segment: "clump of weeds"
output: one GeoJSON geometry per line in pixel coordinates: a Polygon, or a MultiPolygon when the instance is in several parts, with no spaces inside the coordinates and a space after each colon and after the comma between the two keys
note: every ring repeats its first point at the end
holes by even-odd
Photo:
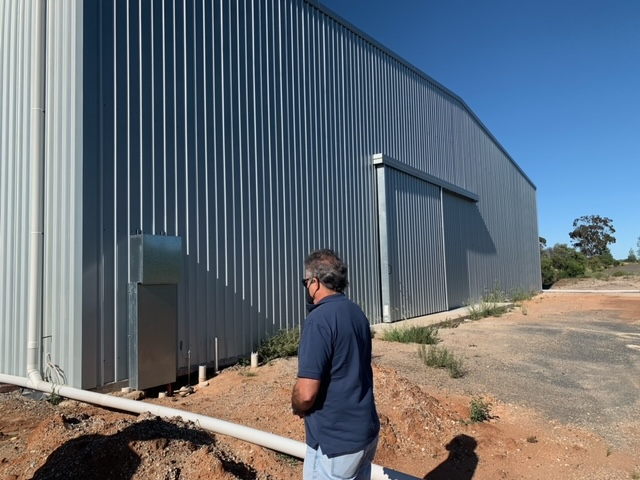
{"type": "Polygon", "coordinates": [[[486,421],[491,419],[490,411],[491,409],[491,403],[485,401],[480,397],[476,397],[471,400],[470,405],[470,421],[473,423],[477,423],[486,421]]]}
{"type": "Polygon", "coordinates": [[[458,378],[463,377],[466,372],[464,366],[463,358],[457,356],[445,348],[441,347],[421,345],[418,350],[418,354],[425,365],[435,368],[446,368],[451,378],[458,378]]]}
{"type": "MultiPolygon", "coordinates": [[[[467,302],[468,319],[477,320],[489,317],[499,317],[512,310],[514,305],[521,306],[522,302],[529,300],[534,297],[535,292],[531,290],[527,290],[521,287],[515,287],[506,292],[500,288],[499,282],[495,283],[493,290],[485,292],[477,303],[471,300],[467,302]]],[[[522,306],[524,315],[526,315],[526,309],[522,306]]]]}
{"type": "Polygon", "coordinates": [[[483,301],[477,304],[470,304],[467,306],[468,318],[472,320],[478,320],[489,317],[500,317],[511,310],[511,306],[507,305],[502,305],[495,303],[483,301]]]}
{"type": "Polygon", "coordinates": [[[382,335],[382,340],[389,341],[393,341],[403,343],[414,343],[430,345],[438,343],[439,341],[437,328],[430,326],[412,326],[414,327],[398,328],[392,328],[385,331],[382,335]]]}
{"type": "Polygon", "coordinates": [[[262,361],[269,362],[277,358],[285,358],[297,355],[300,341],[301,332],[299,328],[281,330],[275,334],[266,338],[261,342],[257,352],[262,361]]]}

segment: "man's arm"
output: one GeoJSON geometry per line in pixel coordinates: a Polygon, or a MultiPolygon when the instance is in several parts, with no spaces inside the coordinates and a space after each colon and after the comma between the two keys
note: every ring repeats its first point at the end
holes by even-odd
{"type": "Polygon", "coordinates": [[[300,417],[304,417],[305,413],[312,407],[319,391],[321,381],[319,380],[307,378],[298,378],[292,392],[292,412],[300,417]]]}

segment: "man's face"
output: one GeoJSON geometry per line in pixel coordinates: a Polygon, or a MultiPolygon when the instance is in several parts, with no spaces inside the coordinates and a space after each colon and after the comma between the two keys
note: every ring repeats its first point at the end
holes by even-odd
{"type": "Polygon", "coordinates": [[[312,276],[312,275],[309,271],[305,271],[305,275],[303,280],[303,284],[306,289],[306,302],[310,304],[315,303],[315,294],[317,293],[317,289],[318,285],[317,284],[318,280],[312,276]]]}

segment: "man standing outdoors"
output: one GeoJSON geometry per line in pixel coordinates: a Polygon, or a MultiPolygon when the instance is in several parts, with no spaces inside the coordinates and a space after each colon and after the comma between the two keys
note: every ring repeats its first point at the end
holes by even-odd
{"type": "Polygon", "coordinates": [[[372,345],[369,321],[359,306],[347,298],[343,293],[348,284],[346,264],[331,250],[314,251],[305,259],[305,277],[302,282],[306,290],[307,308],[310,312],[305,322],[299,348],[298,378],[292,393],[292,409],[294,414],[304,418],[305,424],[307,449],[304,465],[304,479],[370,479],[372,462],[377,448],[380,425],[373,394],[373,374],[371,365],[372,345]]]}

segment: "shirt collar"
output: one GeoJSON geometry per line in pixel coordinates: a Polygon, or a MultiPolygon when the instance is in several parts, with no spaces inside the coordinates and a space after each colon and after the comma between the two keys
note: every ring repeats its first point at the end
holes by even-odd
{"type": "Polygon", "coordinates": [[[339,300],[344,297],[345,297],[344,293],[336,293],[328,296],[322,299],[319,303],[315,304],[307,304],[306,307],[309,313],[318,307],[326,303],[327,303],[339,300]]]}

